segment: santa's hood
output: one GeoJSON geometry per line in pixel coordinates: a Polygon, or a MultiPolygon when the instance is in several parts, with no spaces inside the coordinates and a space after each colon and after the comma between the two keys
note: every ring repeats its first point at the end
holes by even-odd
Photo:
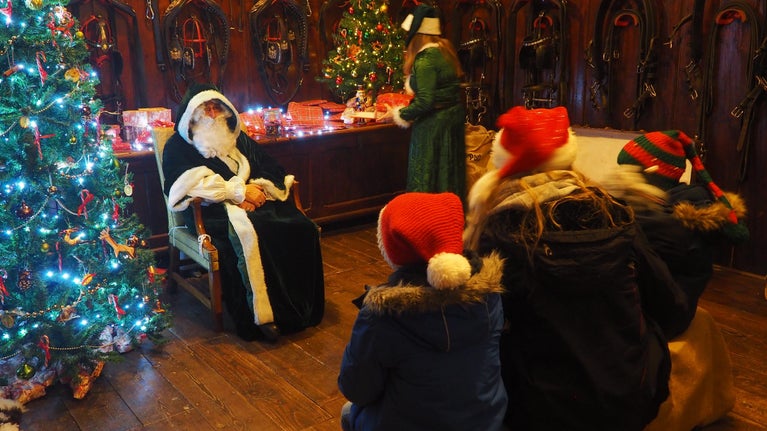
{"type": "Polygon", "coordinates": [[[178,110],[175,129],[186,142],[191,143],[189,136],[189,124],[194,110],[202,104],[207,101],[218,99],[230,108],[233,112],[237,120],[237,125],[235,130],[242,129],[239,113],[232,103],[213,85],[209,84],[197,84],[189,88],[189,89],[180,103],[178,110]]]}

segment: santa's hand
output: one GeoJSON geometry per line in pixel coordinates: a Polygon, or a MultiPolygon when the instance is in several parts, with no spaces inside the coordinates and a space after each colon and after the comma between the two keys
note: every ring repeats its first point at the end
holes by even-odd
{"type": "Polygon", "coordinates": [[[238,204],[236,205],[245,211],[249,212],[256,211],[254,210],[258,207],[253,203],[248,201],[243,201],[242,203],[238,204]]]}
{"type": "Polygon", "coordinates": [[[245,196],[244,200],[255,204],[259,206],[263,204],[266,200],[266,196],[261,186],[252,183],[245,186],[245,196]]]}

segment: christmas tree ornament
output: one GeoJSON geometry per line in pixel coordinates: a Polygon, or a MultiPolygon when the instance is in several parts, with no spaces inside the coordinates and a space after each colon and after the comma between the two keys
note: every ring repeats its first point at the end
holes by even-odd
{"type": "Polygon", "coordinates": [[[22,201],[22,202],[16,211],[16,216],[22,220],[26,220],[30,218],[34,213],[31,207],[24,201],[22,201]]]}
{"type": "Polygon", "coordinates": [[[113,249],[115,257],[119,257],[119,253],[123,252],[128,254],[129,258],[135,258],[135,248],[125,244],[120,244],[115,241],[111,236],[109,227],[108,227],[101,231],[98,239],[104,240],[113,249]]]}
{"type": "Polygon", "coordinates": [[[17,377],[23,380],[29,380],[35,375],[36,371],[34,367],[28,363],[24,362],[21,366],[20,365],[16,371],[17,377]]]}
{"type": "Polygon", "coordinates": [[[40,248],[41,252],[46,253],[48,253],[50,250],[50,244],[49,244],[45,241],[44,240],[41,244],[40,248]]]}
{"type": "Polygon", "coordinates": [[[33,10],[39,10],[43,8],[43,0],[24,0],[24,5],[29,8],[33,10]]]}
{"type": "Polygon", "coordinates": [[[57,194],[59,191],[58,187],[54,185],[50,185],[47,189],[46,191],[49,196],[53,196],[57,194]]]}
{"type": "Polygon", "coordinates": [[[65,71],[64,76],[64,77],[66,81],[77,82],[80,80],[80,75],[81,77],[80,71],[76,68],[72,67],[65,71]]]}
{"type": "Polygon", "coordinates": [[[15,324],[15,320],[14,316],[8,313],[4,313],[0,318],[0,323],[5,327],[9,329],[13,328],[15,324]]]}
{"type": "Polygon", "coordinates": [[[17,285],[21,290],[25,290],[29,289],[32,285],[32,275],[30,270],[24,268],[19,274],[17,285]]]}

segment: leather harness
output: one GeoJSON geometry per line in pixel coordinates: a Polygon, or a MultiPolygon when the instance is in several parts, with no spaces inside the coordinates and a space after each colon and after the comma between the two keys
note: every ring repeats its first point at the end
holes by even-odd
{"type": "Polygon", "coordinates": [[[502,74],[497,53],[502,39],[502,3],[497,0],[456,0],[452,9],[451,22],[455,23],[450,41],[455,45],[461,66],[465,73],[462,85],[465,91],[466,123],[479,124],[488,118],[496,118],[499,112],[494,112],[501,108],[498,87],[502,74]]]}
{"type": "Polygon", "coordinates": [[[567,61],[568,57],[567,42],[568,38],[567,5],[566,0],[552,0],[548,2],[533,2],[531,8],[529,32],[523,41],[519,51],[519,65],[525,72],[525,84],[521,87],[526,108],[548,108],[565,105],[568,97],[568,74],[567,61]]]}
{"type": "MultiPolygon", "coordinates": [[[[106,17],[93,11],[89,17],[81,21],[80,29],[90,52],[89,62],[98,70],[102,71],[109,66],[113,84],[110,92],[105,91],[103,81],[96,96],[105,104],[114,104],[114,112],[105,110],[101,113],[113,115],[120,123],[124,99],[122,88],[121,76],[123,67],[123,59],[117,45],[117,38],[113,31],[116,27],[117,11],[128,20],[131,27],[132,45],[129,50],[131,59],[130,63],[134,69],[136,86],[136,102],[138,106],[145,106],[147,102],[146,88],[143,84],[146,80],[143,58],[143,49],[140,41],[137,16],[135,10],[130,6],[118,0],[99,0],[105,6],[106,17]]],[[[75,14],[79,16],[79,6],[89,0],[69,2],[75,14]]]]}
{"type": "Polygon", "coordinates": [[[219,5],[212,0],[173,0],[165,11],[162,24],[165,49],[171,74],[170,82],[171,96],[176,102],[180,102],[186,89],[180,86],[188,86],[197,82],[214,82],[212,71],[214,65],[217,69],[218,75],[215,83],[223,92],[223,81],[230,44],[230,28],[228,19],[219,5]]]}
{"type": "Polygon", "coordinates": [[[602,0],[599,6],[595,22],[594,34],[586,50],[586,61],[593,71],[593,82],[590,88],[592,105],[595,110],[608,107],[613,83],[618,79],[611,75],[611,63],[621,57],[616,38],[616,30],[632,25],[640,28],[639,57],[637,63],[636,98],[634,103],[623,111],[625,118],[634,118],[634,126],[636,130],[638,121],[648,99],[656,97],[655,81],[656,75],[655,70],[657,62],[656,44],[658,37],[658,19],[655,9],[654,0],[637,1],[637,9],[628,8],[631,2],[624,0],[602,0]]]}
{"type": "Polygon", "coordinates": [[[279,106],[284,106],[294,98],[303,82],[303,73],[308,71],[309,65],[307,50],[308,27],[307,18],[312,12],[294,0],[258,0],[249,12],[253,38],[253,44],[259,72],[267,92],[274,103],[279,106]]]}
{"type": "Polygon", "coordinates": [[[715,81],[715,74],[717,59],[717,49],[719,38],[719,30],[724,26],[739,20],[743,24],[748,23],[750,27],[750,42],[748,52],[754,54],[748,59],[746,72],[749,85],[749,89],[741,101],[730,111],[730,115],[741,120],[740,132],[736,148],[741,155],[740,170],[738,180],[739,184],[746,179],[751,127],[756,105],[762,94],[767,92],[767,37],[763,37],[759,23],[759,16],[754,8],[747,2],[740,0],[732,0],[719,5],[709,38],[707,59],[702,90],[698,132],[696,140],[701,159],[705,159],[706,151],[708,118],[711,114],[714,105],[715,81]]]}

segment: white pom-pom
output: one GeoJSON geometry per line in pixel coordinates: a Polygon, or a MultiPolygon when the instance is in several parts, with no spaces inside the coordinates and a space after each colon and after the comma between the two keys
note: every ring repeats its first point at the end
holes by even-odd
{"type": "Polygon", "coordinates": [[[469,262],[463,255],[443,252],[435,255],[429,260],[427,268],[427,279],[430,285],[438,289],[452,289],[464,285],[471,278],[471,266],[469,262]]]}

